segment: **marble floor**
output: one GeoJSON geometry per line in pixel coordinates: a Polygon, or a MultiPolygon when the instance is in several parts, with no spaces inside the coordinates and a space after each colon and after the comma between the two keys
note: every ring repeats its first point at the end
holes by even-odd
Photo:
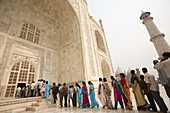
{"type": "MultiPolygon", "coordinates": [[[[111,110],[99,108],[92,108],[94,109],[90,108],[84,108],[86,109],[82,108],[50,108],[46,109],[34,112],[35,113],[82,113],[80,112],[87,113],[153,113],[155,112],[144,111],[130,110],[124,110],[120,109],[116,110],[111,110]]],[[[26,113],[34,113],[32,112],[23,112],[26,113]]]]}

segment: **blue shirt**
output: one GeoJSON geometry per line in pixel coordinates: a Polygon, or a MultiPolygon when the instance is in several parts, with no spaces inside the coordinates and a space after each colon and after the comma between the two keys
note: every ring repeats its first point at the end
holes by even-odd
{"type": "Polygon", "coordinates": [[[69,88],[68,92],[68,96],[71,97],[72,97],[72,88],[69,88]]]}

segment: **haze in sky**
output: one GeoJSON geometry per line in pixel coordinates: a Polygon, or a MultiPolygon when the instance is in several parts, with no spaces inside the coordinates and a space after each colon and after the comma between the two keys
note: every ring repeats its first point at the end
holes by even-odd
{"type": "Polygon", "coordinates": [[[164,32],[166,41],[170,44],[170,0],[87,0],[89,12],[92,17],[98,22],[100,18],[103,20],[103,24],[107,41],[108,44],[113,66],[115,71],[117,70],[118,66],[126,70],[127,71],[129,66],[131,69],[135,69],[137,67],[141,69],[143,67],[148,67],[150,72],[156,75],[157,75],[157,73],[153,68],[152,62],[153,60],[158,58],[157,52],[156,51],[153,45],[150,41],[150,37],[147,31],[145,26],[143,25],[141,20],[139,18],[141,14],[141,10],[151,12],[151,16],[152,16],[156,25],[163,34],[164,32]]]}

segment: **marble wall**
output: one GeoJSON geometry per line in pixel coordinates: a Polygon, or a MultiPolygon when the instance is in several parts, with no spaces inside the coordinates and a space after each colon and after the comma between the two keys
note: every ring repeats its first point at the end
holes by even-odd
{"type": "Polygon", "coordinates": [[[26,59],[18,59],[21,60],[26,60],[31,62],[31,58],[36,59],[36,63],[34,63],[36,68],[35,80],[42,78],[48,80],[51,85],[54,82],[61,83],[65,83],[72,84],[78,82],[86,81],[90,80],[94,82],[95,86],[98,86],[98,78],[105,76],[106,71],[110,74],[114,73],[106,40],[103,28],[97,24],[97,22],[88,14],[88,10],[86,1],[84,0],[43,0],[1,0],[0,5],[0,46],[0,88],[5,90],[0,90],[0,97],[3,98],[5,93],[6,88],[8,85],[8,81],[12,64],[18,61],[13,60],[13,55],[16,54],[21,57],[26,59]],[[40,30],[40,39],[38,43],[36,43],[20,38],[20,36],[23,24],[32,24],[40,30]],[[95,30],[100,34],[100,38],[103,40],[101,48],[97,44],[95,30]],[[102,66],[102,61],[104,60],[107,67],[102,66]],[[100,49],[105,47],[105,53],[100,49]]]}

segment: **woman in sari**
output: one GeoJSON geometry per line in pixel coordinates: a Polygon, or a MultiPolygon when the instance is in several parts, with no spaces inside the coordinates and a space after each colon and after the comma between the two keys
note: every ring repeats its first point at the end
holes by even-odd
{"type": "Polygon", "coordinates": [[[120,83],[120,84],[122,92],[122,94],[125,106],[126,109],[132,110],[133,107],[132,104],[130,92],[129,86],[125,78],[125,76],[122,72],[120,75],[121,80],[120,83]]]}
{"type": "Polygon", "coordinates": [[[91,108],[94,108],[95,106],[99,107],[99,105],[95,98],[95,93],[93,84],[92,84],[90,80],[88,83],[90,85],[89,89],[89,93],[91,102],[91,108]]]}
{"type": "Polygon", "coordinates": [[[88,97],[88,93],[86,84],[83,80],[82,85],[83,85],[82,90],[81,96],[83,93],[83,105],[82,106],[83,108],[90,107],[90,105],[88,97]]]}
{"type": "Polygon", "coordinates": [[[49,85],[47,80],[45,86],[44,84],[45,90],[46,98],[50,97],[49,96],[49,85]]]}
{"type": "Polygon", "coordinates": [[[98,97],[103,106],[103,110],[105,108],[106,104],[106,99],[104,94],[103,87],[102,78],[99,78],[99,84],[98,93],[98,97]]]}
{"type": "Polygon", "coordinates": [[[137,108],[139,110],[147,110],[145,109],[149,108],[150,104],[149,106],[147,102],[145,99],[143,94],[139,85],[139,80],[137,76],[138,75],[136,75],[134,70],[131,70],[131,76],[132,74],[131,81],[132,87],[132,91],[134,94],[136,102],[137,108]]]}
{"type": "Polygon", "coordinates": [[[111,95],[111,91],[109,86],[107,82],[107,79],[105,78],[103,78],[103,88],[104,94],[106,98],[106,107],[109,109],[114,109],[113,105],[112,104],[111,95]]]}
{"type": "Polygon", "coordinates": [[[77,88],[77,97],[78,107],[80,108],[82,105],[82,100],[83,96],[81,95],[82,91],[82,90],[79,84],[77,83],[75,84],[77,88]]]}
{"type": "Polygon", "coordinates": [[[111,85],[113,86],[114,92],[115,106],[116,111],[117,109],[118,101],[122,109],[124,109],[124,107],[121,95],[122,95],[121,89],[119,84],[116,79],[112,76],[111,77],[111,81],[112,79],[111,85]]]}

